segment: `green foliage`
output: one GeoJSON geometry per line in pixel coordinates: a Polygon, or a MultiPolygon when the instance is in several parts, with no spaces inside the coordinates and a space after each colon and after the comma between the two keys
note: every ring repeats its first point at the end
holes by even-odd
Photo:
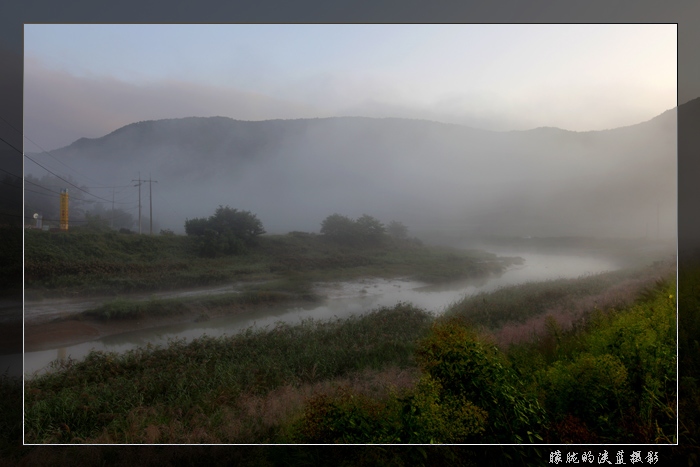
{"type": "Polygon", "coordinates": [[[572,279],[559,279],[540,282],[526,283],[510,287],[505,287],[492,292],[482,292],[465,297],[450,307],[446,314],[458,317],[465,322],[472,322],[491,329],[498,329],[507,323],[524,322],[533,317],[541,314],[546,310],[556,308],[567,310],[573,309],[578,299],[602,293],[611,287],[625,281],[636,278],[640,273],[634,270],[620,270],[572,279]]]}
{"type": "Polygon", "coordinates": [[[355,238],[355,224],[353,220],[345,216],[336,213],[329,216],[322,221],[320,233],[328,238],[341,243],[349,243],[355,238]]]}
{"type": "Polygon", "coordinates": [[[185,221],[185,230],[187,235],[198,237],[200,255],[207,257],[216,257],[222,255],[240,254],[246,251],[245,246],[254,244],[257,237],[265,233],[262,223],[255,214],[248,211],[239,211],[228,206],[219,206],[213,215],[206,219],[200,217],[185,221]]]}
{"type": "Polygon", "coordinates": [[[630,406],[632,394],[629,387],[628,374],[626,368],[618,358],[608,354],[597,356],[585,353],[579,356],[572,362],[558,361],[548,370],[543,388],[546,393],[546,405],[551,414],[572,414],[590,426],[601,428],[608,434],[616,428],[614,421],[618,422],[625,409],[630,406]]]}
{"type": "MultiPolygon", "coordinates": [[[[595,311],[586,321],[567,331],[550,320],[547,337],[556,340],[556,350],[543,352],[542,342],[523,344],[502,352],[460,316],[436,319],[411,305],[401,304],[360,317],[326,322],[306,321],[296,326],[280,324],[269,330],[248,331],[232,337],[171,343],[166,349],[143,349],[123,355],[95,353],[84,362],[70,362],[60,371],[28,381],[25,390],[26,439],[32,442],[74,442],[108,438],[110,442],[147,442],[143,434],[149,425],[168,427],[158,442],[181,442],[194,431],[210,434],[218,442],[467,443],[555,443],[640,442],[675,442],[675,296],[673,282],[659,284],[637,303],[619,311],[595,311]],[[272,391],[281,388],[333,387],[336,380],[366,369],[379,370],[388,366],[417,368],[423,372],[415,386],[374,397],[350,388],[309,399],[308,404],[267,430],[230,434],[238,420],[229,411],[248,410],[235,404],[252,403],[250,398],[278,397],[272,391]]],[[[248,287],[244,293],[216,296],[199,303],[214,307],[241,304],[268,304],[309,293],[310,276],[298,274],[274,282],[248,287]]],[[[185,301],[152,300],[146,303],[116,301],[99,311],[107,319],[174,313],[185,301]]],[[[681,382],[681,391],[697,400],[697,380],[688,373],[681,382]]],[[[285,236],[283,240],[303,250],[312,237],[285,236]]],[[[695,425],[688,419],[681,423],[682,435],[691,439],[695,425]]],[[[272,250],[279,245],[265,240],[265,247],[272,250]]]]}
{"type": "Polygon", "coordinates": [[[373,217],[366,214],[364,214],[355,221],[357,232],[361,242],[367,244],[379,244],[381,241],[386,231],[384,226],[380,221],[373,217]]]}
{"type": "Polygon", "coordinates": [[[391,443],[400,441],[399,433],[401,428],[397,410],[392,410],[391,401],[381,401],[344,389],[338,396],[332,397],[323,394],[312,398],[308,401],[305,411],[304,417],[295,429],[294,437],[296,441],[303,443],[354,443],[358,444],[379,443],[391,443]]]}
{"type": "Polygon", "coordinates": [[[387,232],[393,237],[399,239],[406,239],[408,236],[408,229],[403,223],[396,221],[391,220],[387,227],[387,232]]]}
{"type": "Polygon", "coordinates": [[[214,214],[207,219],[199,218],[192,219],[185,222],[185,228],[187,235],[204,235],[207,230],[211,230],[221,235],[231,234],[247,242],[250,242],[260,235],[266,233],[262,224],[255,214],[248,211],[241,211],[233,209],[228,206],[219,206],[216,210],[214,214]]]}
{"type": "Polygon", "coordinates": [[[236,209],[232,209],[228,206],[219,206],[216,210],[214,215],[209,218],[209,224],[213,229],[221,234],[229,233],[246,242],[252,242],[258,236],[265,233],[262,224],[255,214],[248,211],[239,211],[236,209]]]}
{"type": "Polygon", "coordinates": [[[673,282],[662,283],[642,294],[640,301],[622,310],[594,311],[586,320],[567,332],[550,326],[549,334],[536,342],[509,349],[509,355],[517,365],[522,376],[533,375],[548,412],[549,429],[548,442],[674,442],[676,417],[675,296],[673,282]],[[557,338],[557,352],[550,352],[548,342],[554,334],[557,338]]]}
{"type": "Polygon", "coordinates": [[[487,414],[466,399],[440,395],[440,385],[428,377],[423,378],[415,390],[400,393],[392,392],[388,397],[380,400],[342,388],[335,397],[324,394],[310,398],[306,406],[304,416],[295,425],[293,435],[295,441],[303,443],[355,443],[360,444],[383,443],[418,444],[431,443],[463,443],[475,440],[484,430],[487,414]]]}
{"type": "Polygon", "coordinates": [[[241,441],[227,431],[224,408],[232,410],[241,394],[263,395],[284,385],[313,384],[368,368],[379,369],[389,365],[405,368],[412,363],[416,340],[426,334],[430,320],[429,314],[410,305],[402,304],[345,320],[321,321],[309,320],[295,326],[280,323],[271,329],[248,330],[233,336],[219,338],[203,337],[189,342],[173,341],[165,348],[149,346],[121,354],[96,352],[79,362],[68,362],[61,370],[27,380],[25,390],[25,433],[27,442],[69,442],[73,439],[88,440],[108,433],[112,442],[144,442],[143,433],[149,424],[165,424],[182,431],[163,440],[177,442],[194,429],[205,429],[221,442],[241,441]],[[70,429],[70,438],[60,429],[62,423],[70,429]]]}
{"type": "Polygon", "coordinates": [[[480,436],[485,430],[488,416],[487,412],[475,405],[465,397],[446,393],[438,381],[428,375],[423,375],[412,395],[399,400],[404,403],[402,407],[403,437],[403,443],[467,443],[480,441],[480,436]]]}
{"type": "Polygon", "coordinates": [[[329,216],[322,222],[320,232],[327,238],[344,245],[380,245],[384,236],[386,231],[384,225],[374,217],[364,214],[356,220],[354,220],[336,213],[329,216]]]}
{"type": "Polygon", "coordinates": [[[506,357],[493,345],[486,341],[472,329],[465,326],[455,319],[448,319],[434,324],[429,336],[418,344],[417,359],[420,367],[441,386],[444,396],[468,400],[488,413],[488,421],[486,439],[495,442],[535,442],[542,439],[537,431],[541,429],[544,413],[535,397],[528,392],[515,373],[509,366],[506,357]]]}
{"type": "Polygon", "coordinates": [[[192,219],[187,219],[185,223],[185,230],[187,235],[195,236],[199,236],[204,235],[205,231],[209,228],[209,220],[206,218],[196,218],[192,219]]]}

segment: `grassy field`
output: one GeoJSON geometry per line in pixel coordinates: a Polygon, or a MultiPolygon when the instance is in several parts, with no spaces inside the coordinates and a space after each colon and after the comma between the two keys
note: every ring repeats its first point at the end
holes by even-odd
{"type": "Polygon", "coordinates": [[[290,390],[368,370],[381,370],[387,367],[411,367],[416,340],[427,332],[431,316],[409,305],[398,305],[393,308],[342,321],[319,322],[309,321],[297,326],[279,325],[268,331],[250,331],[228,338],[201,338],[190,343],[172,342],[167,348],[144,348],[121,355],[94,353],[81,362],[68,364],[57,372],[31,381],[25,389],[25,429],[28,442],[228,442],[232,443],[277,441],[279,434],[256,431],[255,427],[264,428],[265,422],[247,419],[245,402],[282,388],[290,390]],[[251,428],[237,427],[237,423],[249,424],[251,428]]]}
{"type": "Polygon", "coordinates": [[[482,251],[461,251],[456,249],[422,246],[412,241],[387,240],[383,245],[374,247],[342,247],[318,235],[298,233],[260,237],[257,244],[241,254],[209,258],[200,257],[197,252],[197,239],[184,236],[141,236],[124,234],[79,232],[55,233],[27,230],[25,238],[25,281],[27,299],[54,296],[119,295],[126,293],[156,291],[237,282],[276,281],[279,290],[308,288],[312,282],[324,280],[342,280],[360,277],[406,277],[429,282],[441,282],[481,276],[500,272],[515,260],[499,258],[482,251]]]}
{"type": "MultiPolygon", "coordinates": [[[[680,407],[676,407],[676,298],[674,275],[657,264],[651,268],[629,269],[575,279],[526,284],[464,299],[438,317],[405,303],[344,320],[310,321],[220,338],[203,337],[190,342],[174,341],[163,347],[148,347],[122,354],[93,353],[82,362],[68,361],[49,374],[25,382],[25,441],[31,443],[361,443],[672,443],[697,441],[697,336],[697,268],[681,271],[679,341],[681,360],[680,407]],[[678,434],[675,422],[679,413],[683,416],[678,434]],[[665,276],[655,284],[651,277],[665,276]]],[[[36,295],[164,290],[185,286],[245,282],[245,293],[204,298],[208,306],[235,307],[289,300],[314,300],[310,287],[315,281],[399,276],[436,283],[498,272],[513,260],[496,261],[489,253],[422,246],[412,242],[386,244],[379,248],[342,248],[309,233],[264,237],[243,255],[201,259],[187,237],[141,237],[111,234],[63,236],[38,231],[26,260],[34,261],[30,285],[36,295]],[[45,271],[45,264],[70,265],[61,281],[45,271]],[[69,253],[89,244],[90,255],[69,253]],[[121,249],[124,255],[109,255],[113,249],[121,249]]],[[[276,465],[294,460],[310,464],[362,462],[407,465],[429,461],[478,466],[480,461],[451,449],[441,451],[437,461],[433,449],[393,450],[387,447],[338,458],[263,447],[248,459],[256,465],[276,465]]],[[[125,319],[181,313],[192,304],[186,299],[154,299],[142,302],[118,298],[84,314],[85,319],[125,319]]],[[[83,454],[97,463],[135,460],[134,452],[102,450],[83,454]]],[[[18,398],[22,387],[7,378],[1,383],[6,402],[18,398]]],[[[22,428],[7,421],[3,449],[21,436],[22,428]]],[[[53,454],[56,465],[68,462],[61,454],[53,454]]],[[[6,451],[19,460],[19,451],[6,451]]]]}
{"type": "Polygon", "coordinates": [[[231,337],[201,338],[191,342],[171,342],[166,348],[143,348],[122,355],[93,353],[84,362],[69,362],[53,372],[25,383],[25,435],[28,443],[378,443],[476,442],[675,442],[675,284],[669,279],[635,296],[636,299],[621,308],[591,308],[567,330],[551,319],[544,333],[510,346],[497,346],[489,333],[513,319],[524,319],[562,304],[563,297],[589,296],[641,273],[639,271],[593,276],[571,281],[552,281],[500,290],[477,298],[501,309],[499,316],[475,325],[484,314],[468,300],[456,304],[440,319],[406,303],[345,320],[307,321],[297,326],[279,325],[267,331],[249,331],[231,337]],[[532,307],[525,318],[512,316],[512,306],[532,307]]]}

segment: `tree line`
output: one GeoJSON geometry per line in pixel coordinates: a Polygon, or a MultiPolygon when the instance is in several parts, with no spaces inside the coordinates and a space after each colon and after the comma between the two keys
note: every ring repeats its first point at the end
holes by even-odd
{"type": "MultiPolygon", "coordinates": [[[[194,218],[185,220],[185,231],[188,236],[194,237],[198,240],[200,254],[211,257],[243,253],[248,247],[256,244],[257,237],[265,233],[264,226],[258,217],[249,211],[234,209],[229,206],[220,205],[213,214],[207,218],[194,218]]],[[[384,243],[388,237],[403,240],[408,238],[408,229],[402,222],[392,221],[386,226],[376,218],[366,214],[356,219],[352,219],[346,216],[335,213],[322,220],[320,232],[323,237],[337,244],[347,246],[378,246],[384,243]]]]}

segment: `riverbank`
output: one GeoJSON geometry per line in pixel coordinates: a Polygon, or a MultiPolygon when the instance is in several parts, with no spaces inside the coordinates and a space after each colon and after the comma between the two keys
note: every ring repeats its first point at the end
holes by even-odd
{"type": "Polygon", "coordinates": [[[414,240],[403,240],[387,237],[381,244],[369,246],[354,246],[340,245],[320,235],[298,233],[262,236],[239,254],[209,258],[198,255],[196,239],[185,236],[135,236],[112,232],[102,233],[77,232],[61,233],[26,231],[25,236],[25,299],[32,301],[44,298],[81,298],[97,296],[122,296],[126,294],[165,292],[186,288],[243,283],[278,281],[312,282],[370,277],[409,277],[415,280],[434,283],[478,277],[500,272],[518,260],[514,258],[500,258],[484,251],[428,246],[414,240]]]}
{"type": "MultiPolygon", "coordinates": [[[[279,324],[270,329],[249,330],[229,337],[204,337],[190,341],[171,342],[167,347],[141,348],[123,354],[93,353],[83,362],[69,362],[50,374],[27,381],[26,434],[28,442],[117,443],[252,443],[313,442],[313,433],[325,433],[322,425],[308,425],[313,420],[325,420],[334,413],[355,407],[362,418],[372,406],[392,420],[396,394],[420,397],[433,397],[421,380],[426,369],[416,358],[419,347],[439,319],[411,305],[401,304],[359,316],[327,321],[306,321],[297,325],[279,324]],[[304,419],[305,415],[314,413],[322,418],[304,419]],[[357,406],[346,395],[355,394],[357,406]]],[[[533,347],[515,347],[497,358],[513,358],[525,374],[536,365],[551,367],[582,341],[575,336],[593,329],[586,325],[567,331],[550,326],[543,337],[532,336],[533,347]],[[560,342],[571,342],[558,350],[547,343],[556,331],[560,342]],[[542,362],[531,352],[547,352],[542,362]]],[[[555,281],[515,287],[518,298],[509,303],[550,309],[553,294],[566,286],[575,300],[587,300],[582,290],[600,294],[591,287],[594,282],[619,285],[629,278],[618,272],[563,283],[555,281]]],[[[667,283],[646,294],[629,291],[631,303],[638,299],[652,304],[638,309],[632,304],[614,311],[606,311],[609,321],[597,319],[595,326],[624,326],[614,316],[658,310],[675,316],[675,305],[668,291],[676,289],[667,283]]],[[[652,420],[634,419],[642,429],[657,420],[664,429],[670,424],[652,404],[652,420]]],[[[559,371],[537,383],[544,391],[551,380],[555,393],[564,380],[559,371]]],[[[587,429],[604,441],[615,435],[609,426],[598,428],[588,424],[587,429]]],[[[552,423],[566,425],[566,414],[550,407],[552,423]]],[[[556,434],[536,425],[531,432],[550,437],[556,434]]],[[[513,396],[530,398],[532,389],[524,386],[513,396]]],[[[503,432],[504,440],[492,432],[498,441],[509,441],[518,433],[503,432]]],[[[502,289],[485,296],[498,303],[497,295],[510,289],[502,289]]],[[[368,414],[365,423],[383,423],[368,414]]],[[[634,433],[625,431],[617,441],[624,441],[634,433]]],[[[637,441],[648,442],[647,434],[640,432],[637,441]]],[[[592,395],[598,382],[588,380],[592,395]]],[[[351,438],[338,438],[339,442],[350,442],[351,438]]],[[[638,323],[660,323],[657,319],[638,323]]],[[[580,365],[590,364],[583,356],[580,365]]],[[[597,342],[600,348],[606,348],[603,341],[597,342]]],[[[476,437],[476,443],[488,439],[476,437]]],[[[644,346],[657,344],[644,341],[644,346]]]]}
{"type": "Polygon", "coordinates": [[[426,284],[488,277],[502,273],[509,267],[522,261],[516,257],[500,257],[484,251],[425,246],[413,240],[386,239],[382,244],[369,247],[341,246],[318,235],[297,233],[262,237],[242,254],[213,258],[203,258],[197,255],[196,242],[190,237],[166,236],[154,237],[107,233],[74,232],[57,234],[49,232],[27,231],[25,242],[25,351],[29,352],[77,344],[111,335],[249,312],[265,306],[284,304],[291,306],[319,301],[330,289],[317,293],[318,284],[331,284],[343,281],[403,277],[426,284]]]}
{"type": "Polygon", "coordinates": [[[170,298],[141,300],[111,300],[95,307],[50,320],[30,321],[26,322],[24,328],[25,335],[24,344],[25,353],[75,345],[115,335],[166,327],[178,324],[206,321],[220,317],[247,313],[276,304],[283,303],[289,306],[299,306],[316,302],[321,299],[315,296],[265,294],[228,294],[174,299],[170,298]]]}
{"type": "MultiPolygon", "coordinates": [[[[528,335],[542,329],[542,313],[548,312],[559,319],[564,327],[573,320],[572,316],[597,302],[600,306],[617,305],[646,285],[653,284],[660,271],[659,266],[589,277],[591,271],[604,271],[614,268],[614,263],[578,256],[543,256],[529,254],[524,264],[512,266],[506,273],[465,281],[430,285],[405,278],[395,280],[375,278],[312,283],[286,280],[250,285],[231,293],[232,287],[203,288],[159,296],[140,296],[138,300],[116,299],[60,317],[71,322],[27,320],[25,368],[31,375],[62,355],[68,355],[75,359],[82,359],[92,349],[110,351],[117,349],[121,351],[140,346],[146,342],[166,344],[168,339],[195,338],[204,334],[217,336],[235,334],[249,327],[273,327],[277,321],[293,324],[308,319],[322,320],[337,317],[343,318],[363,313],[375,308],[392,307],[399,302],[407,302],[434,313],[441,313],[463,297],[483,292],[495,292],[494,297],[505,294],[496,289],[533,280],[551,279],[538,287],[549,290],[546,295],[558,299],[540,303],[536,285],[524,286],[535,291],[525,294],[527,306],[523,308],[517,301],[518,294],[512,294],[503,304],[512,319],[533,315],[533,310],[541,314],[526,322],[511,322],[500,335],[507,341],[514,341],[514,335],[528,335]],[[224,293],[214,296],[202,295],[208,290],[224,293]],[[614,303],[608,298],[617,296],[624,297],[614,303]],[[569,291],[575,300],[563,300],[569,291]],[[562,307],[569,307],[573,313],[562,313],[562,307]],[[569,279],[551,280],[562,276],[569,279]]],[[[475,315],[482,324],[488,323],[481,317],[475,315]]],[[[670,272],[674,265],[669,263],[665,266],[670,272]]]]}

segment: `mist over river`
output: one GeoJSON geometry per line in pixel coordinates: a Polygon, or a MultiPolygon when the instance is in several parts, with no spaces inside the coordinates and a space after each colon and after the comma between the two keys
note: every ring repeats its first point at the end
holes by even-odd
{"type": "Polygon", "coordinates": [[[250,327],[258,328],[273,327],[276,322],[295,324],[309,318],[321,320],[347,317],[364,313],[380,307],[393,306],[398,302],[408,302],[437,314],[441,313],[451,304],[465,296],[484,291],[488,292],[506,286],[564,278],[573,278],[614,270],[620,268],[615,261],[601,257],[566,254],[523,253],[501,250],[494,252],[501,256],[518,256],[524,259],[524,264],[511,267],[501,275],[475,280],[436,285],[400,279],[380,279],[370,278],[346,282],[317,283],[316,292],[328,298],[321,303],[303,307],[284,305],[214,318],[206,321],[184,323],[117,334],[71,346],[24,353],[24,372],[27,377],[46,371],[55,359],[83,359],[91,350],[111,352],[123,352],[148,345],[166,345],[169,339],[193,339],[204,335],[211,336],[231,335],[250,327]]]}

